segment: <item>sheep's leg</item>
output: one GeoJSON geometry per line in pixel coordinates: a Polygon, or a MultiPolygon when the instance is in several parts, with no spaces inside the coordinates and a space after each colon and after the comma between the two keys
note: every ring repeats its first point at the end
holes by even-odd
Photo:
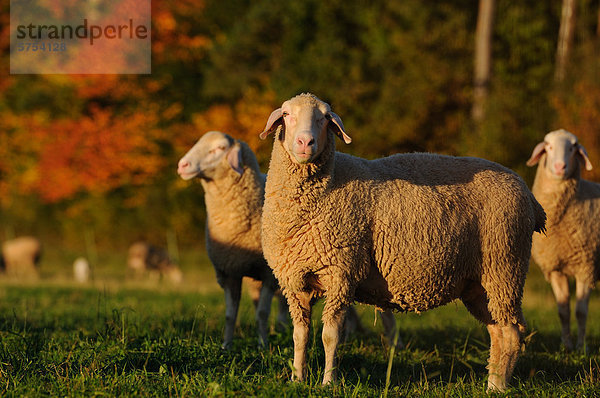
{"type": "Polygon", "coordinates": [[[286,299],[282,294],[278,294],[278,311],[276,324],[276,328],[281,331],[283,331],[287,329],[290,320],[289,311],[288,305],[286,299]]]}
{"type": "Polygon", "coordinates": [[[232,344],[233,336],[239,305],[241,294],[241,286],[242,278],[237,279],[227,279],[224,285],[226,309],[225,322],[224,341],[222,347],[224,349],[230,349],[232,344]]]}
{"type": "Polygon", "coordinates": [[[287,296],[290,314],[292,319],[293,327],[294,353],[294,359],[293,363],[294,371],[292,378],[299,381],[303,381],[305,376],[306,360],[306,356],[309,337],[309,332],[312,308],[311,301],[311,297],[309,293],[304,292],[293,294],[287,296]]]}
{"type": "Polygon", "coordinates": [[[489,324],[487,327],[491,342],[490,345],[490,354],[488,362],[488,390],[495,390],[502,391],[507,387],[504,379],[505,375],[501,368],[500,359],[502,355],[502,340],[503,342],[502,333],[502,329],[500,325],[496,324],[489,324]]]}
{"type": "Polygon", "coordinates": [[[500,367],[503,377],[505,388],[510,378],[516,365],[519,354],[521,343],[518,325],[512,324],[502,326],[502,352],[500,360],[500,367]]]}
{"type": "Polygon", "coordinates": [[[586,324],[588,312],[588,306],[591,289],[590,284],[583,280],[577,278],[576,283],[576,297],[577,301],[576,306],[576,316],[578,327],[577,349],[585,349],[585,345],[586,324]]]}
{"type": "Polygon", "coordinates": [[[461,295],[461,299],[469,311],[477,319],[486,325],[490,336],[490,354],[488,362],[488,391],[504,391],[517,359],[519,350],[519,333],[517,325],[501,325],[495,322],[488,308],[488,294],[480,283],[473,283],[467,285],[461,295]]]}
{"type": "Polygon", "coordinates": [[[325,354],[325,367],[324,371],[323,384],[328,384],[336,381],[336,350],[340,339],[340,335],[344,325],[344,320],[348,306],[336,301],[328,299],[324,308],[322,317],[323,325],[322,338],[325,354]]]}
{"type": "Polygon", "coordinates": [[[386,310],[379,313],[384,327],[384,332],[387,343],[389,347],[395,346],[397,348],[403,348],[404,346],[402,340],[399,335],[396,336],[398,332],[397,327],[395,316],[391,310],[386,310]]]}
{"type": "Polygon", "coordinates": [[[259,345],[266,347],[268,343],[268,319],[270,314],[271,306],[272,299],[275,292],[272,287],[267,284],[268,283],[263,283],[260,292],[260,294],[256,310],[256,319],[258,331],[259,345]]]}
{"type": "Polygon", "coordinates": [[[571,339],[570,326],[569,290],[569,286],[567,276],[559,272],[555,271],[550,274],[550,282],[554,293],[558,308],[558,312],[562,327],[562,341],[567,351],[571,351],[573,347],[571,339]]]}
{"type": "Polygon", "coordinates": [[[247,285],[248,289],[248,293],[253,303],[255,310],[257,309],[259,301],[261,289],[262,289],[262,282],[248,277],[249,278],[243,278],[243,282],[247,285]]]}

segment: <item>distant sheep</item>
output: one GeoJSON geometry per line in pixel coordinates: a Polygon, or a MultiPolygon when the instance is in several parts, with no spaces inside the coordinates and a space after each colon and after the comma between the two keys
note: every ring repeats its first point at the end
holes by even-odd
{"type": "Polygon", "coordinates": [[[565,130],[561,129],[546,134],[544,140],[535,147],[527,165],[532,166],[539,163],[532,190],[535,196],[545,209],[548,217],[547,234],[533,236],[532,257],[539,266],[552,287],[557,302],[559,315],[562,326],[562,342],[567,350],[573,350],[570,330],[569,285],[567,277],[574,277],[576,282],[576,315],[578,327],[577,348],[584,348],[588,304],[590,293],[600,275],[600,185],[580,178],[583,166],[590,171],[592,166],[585,149],[578,141],[577,137],[565,130]]]}
{"type": "Polygon", "coordinates": [[[128,268],[132,270],[139,275],[146,272],[155,273],[160,277],[168,280],[173,283],[181,283],[183,278],[181,270],[170,258],[166,250],[160,247],[155,246],[143,241],[139,241],[132,244],[128,251],[128,268]]]}
{"type": "Polygon", "coordinates": [[[75,282],[76,281],[80,283],[84,283],[89,281],[91,272],[89,263],[86,258],[82,257],[78,257],[73,264],[73,270],[75,282]]]}
{"type": "MultiPolygon", "coordinates": [[[[268,334],[268,320],[273,296],[278,289],[278,285],[262,254],[260,233],[261,211],[264,199],[265,175],[261,173],[255,155],[245,142],[236,140],[224,133],[213,131],[205,133],[198,141],[181,159],[178,164],[178,174],[186,180],[198,177],[203,187],[207,214],[206,231],[206,246],[209,257],[215,269],[218,283],[224,289],[226,308],[223,348],[227,349],[231,347],[241,294],[242,277],[248,277],[260,281],[260,292],[256,300],[256,315],[259,343],[263,346],[267,344],[268,334]]],[[[279,323],[287,323],[288,313],[284,298],[280,297],[279,323]]]]}
{"type": "Polygon", "coordinates": [[[520,347],[519,329],[525,327],[520,303],[529,262],[533,232],[544,230],[545,213],[519,176],[501,165],[481,159],[415,153],[398,155],[371,161],[335,152],[334,134],[351,143],[339,116],[332,112],[329,105],[310,94],[302,94],[287,101],[271,114],[261,137],[276,132],[265,190],[262,231],[263,251],[287,298],[294,327],[294,374],[297,379],[304,380],[312,301],[325,295],[327,299],[322,315],[325,356],[324,383],[334,381],[335,355],[346,310],[354,300],[374,305],[379,308],[403,311],[424,311],[460,298],[472,314],[487,326],[491,339],[488,386],[489,390],[504,390],[518,358],[520,347]]]}
{"type": "Polygon", "coordinates": [[[16,277],[21,277],[36,278],[39,276],[37,267],[41,256],[42,246],[40,242],[37,238],[29,236],[25,236],[5,241],[2,246],[2,256],[0,264],[1,268],[5,271],[6,275],[16,277]]]}

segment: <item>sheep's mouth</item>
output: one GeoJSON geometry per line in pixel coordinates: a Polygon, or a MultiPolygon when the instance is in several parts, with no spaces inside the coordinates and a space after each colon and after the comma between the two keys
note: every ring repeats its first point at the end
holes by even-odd
{"type": "Polygon", "coordinates": [[[178,171],[178,173],[182,179],[187,180],[191,179],[195,177],[200,173],[196,172],[188,172],[178,171]]]}
{"type": "Polygon", "coordinates": [[[298,153],[300,152],[294,152],[294,156],[298,162],[299,163],[304,164],[302,163],[307,163],[311,161],[313,156],[313,153],[308,152],[304,152],[298,153]]]}

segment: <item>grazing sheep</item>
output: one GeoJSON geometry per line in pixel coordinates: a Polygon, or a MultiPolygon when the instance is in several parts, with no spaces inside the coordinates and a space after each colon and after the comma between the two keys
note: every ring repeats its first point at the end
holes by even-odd
{"type": "Polygon", "coordinates": [[[520,347],[519,329],[525,326],[520,304],[528,266],[533,232],[544,230],[545,213],[521,178],[505,167],[482,159],[454,157],[419,153],[398,155],[371,161],[335,152],[334,134],[351,143],[339,116],[332,112],[329,105],[310,94],[302,94],[287,101],[271,114],[261,138],[276,130],[266,187],[262,229],[263,253],[287,297],[293,324],[295,379],[304,380],[312,301],[321,296],[327,297],[322,316],[323,326],[322,338],[325,351],[324,384],[334,380],[335,354],[346,309],[354,300],[385,309],[404,311],[424,311],[460,298],[476,319],[486,324],[491,338],[488,390],[504,390],[516,363],[520,347]]]}
{"type": "Polygon", "coordinates": [[[77,282],[82,283],[89,281],[90,277],[90,267],[89,263],[85,257],[79,257],[74,261],[73,266],[74,278],[77,282]]]}
{"type": "Polygon", "coordinates": [[[562,342],[567,350],[572,350],[570,327],[569,288],[568,277],[574,277],[576,281],[576,315],[578,327],[577,348],[584,348],[588,303],[591,290],[600,276],[600,226],[598,222],[600,215],[600,184],[580,179],[581,169],[585,164],[586,170],[591,170],[592,166],[585,149],[578,141],[576,136],[562,129],[547,134],[542,142],[535,147],[527,165],[532,166],[539,162],[532,190],[535,196],[548,214],[547,235],[534,235],[531,255],[551,284],[557,302],[559,316],[562,326],[562,342]]]}
{"type": "Polygon", "coordinates": [[[128,251],[128,259],[127,263],[129,268],[139,275],[147,271],[152,274],[157,273],[159,278],[165,277],[170,281],[177,284],[182,282],[183,276],[179,267],[173,263],[165,249],[150,244],[144,241],[139,241],[132,244],[128,251]]]}
{"type": "Polygon", "coordinates": [[[25,236],[5,241],[2,246],[2,256],[0,266],[8,276],[19,277],[38,278],[38,273],[37,267],[41,256],[42,247],[40,242],[37,238],[29,236],[25,236]]]}
{"type": "MultiPolygon", "coordinates": [[[[215,269],[218,282],[225,292],[226,314],[223,348],[230,349],[239,306],[242,278],[245,276],[262,282],[256,305],[256,314],[259,342],[263,346],[267,344],[268,330],[268,320],[273,296],[279,286],[262,254],[260,233],[261,211],[264,199],[264,190],[265,176],[260,171],[255,155],[247,144],[221,132],[211,131],[202,136],[199,140],[181,159],[178,164],[178,172],[182,179],[188,180],[198,176],[204,189],[207,214],[206,233],[206,246],[209,257],[215,269]]],[[[284,298],[280,295],[280,309],[277,322],[286,324],[288,317],[287,305],[284,298]]]]}

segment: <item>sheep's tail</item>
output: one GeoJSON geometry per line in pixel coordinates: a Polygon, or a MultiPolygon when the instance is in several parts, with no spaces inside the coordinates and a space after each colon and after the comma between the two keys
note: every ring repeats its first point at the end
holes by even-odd
{"type": "Polygon", "coordinates": [[[546,232],[546,214],[543,208],[531,193],[530,195],[530,200],[534,214],[534,218],[535,222],[534,231],[545,234],[546,232]]]}

